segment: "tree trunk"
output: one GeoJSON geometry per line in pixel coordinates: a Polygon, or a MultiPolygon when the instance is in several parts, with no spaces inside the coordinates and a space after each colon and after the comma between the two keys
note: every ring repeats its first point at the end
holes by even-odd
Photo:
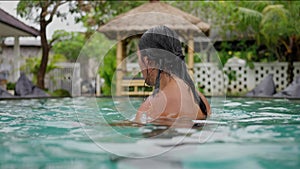
{"type": "Polygon", "coordinates": [[[296,57],[297,53],[297,49],[295,44],[296,40],[296,36],[292,36],[289,38],[290,42],[288,53],[288,67],[287,71],[288,75],[288,84],[292,83],[293,81],[294,75],[293,70],[294,72],[294,67],[293,63],[296,57]]]}
{"type": "Polygon", "coordinates": [[[42,57],[39,69],[37,76],[37,86],[42,89],[45,89],[45,82],[44,82],[46,71],[47,65],[48,63],[49,47],[46,35],[46,30],[47,24],[45,20],[41,19],[40,24],[40,33],[41,39],[42,53],[42,57]]]}
{"type": "Polygon", "coordinates": [[[293,72],[294,68],[293,63],[293,58],[292,54],[289,54],[288,57],[288,64],[287,73],[288,77],[287,75],[288,84],[292,83],[294,76],[293,72]]]}

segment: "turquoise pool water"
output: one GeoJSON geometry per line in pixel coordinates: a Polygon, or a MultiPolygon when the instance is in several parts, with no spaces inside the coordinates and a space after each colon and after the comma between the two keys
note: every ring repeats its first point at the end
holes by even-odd
{"type": "Polygon", "coordinates": [[[236,168],[266,168],[270,169],[279,168],[300,168],[300,100],[294,100],[274,99],[276,100],[240,98],[215,99],[212,108],[214,112],[210,120],[227,123],[222,125],[212,124],[192,129],[186,128],[178,128],[154,125],[138,126],[123,121],[134,116],[133,110],[139,106],[143,99],[138,98],[132,98],[129,103],[126,99],[113,100],[109,98],[81,98],[25,100],[0,100],[0,168],[99,168],[104,169],[129,168],[184,168],[188,169],[213,168],[231,169],[236,168]]]}

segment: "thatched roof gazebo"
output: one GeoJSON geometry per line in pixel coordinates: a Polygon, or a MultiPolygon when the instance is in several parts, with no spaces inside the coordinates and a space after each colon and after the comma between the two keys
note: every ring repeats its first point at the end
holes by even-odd
{"type": "MultiPolygon", "coordinates": [[[[138,37],[150,28],[160,25],[164,25],[172,29],[177,32],[181,39],[188,43],[188,67],[192,75],[193,61],[193,52],[194,36],[200,36],[204,34],[209,35],[209,25],[203,22],[198,18],[182,11],[165,3],[154,1],[156,2],[149,2],[144,4],[116,17],[106,24],[100,27],[98,31],[104,33],[109,39],[113,39],[118,40],[117,51],[117,65],[121,64],[123,59],[125,58],[124,53],[124,40],[128,38],[138,37]]],[[[121,65],[122,69],[118,69],[117,70],[116,95],[121,95],[122,91],[121,87],[124,69],[125,66],[121,65]]]]}

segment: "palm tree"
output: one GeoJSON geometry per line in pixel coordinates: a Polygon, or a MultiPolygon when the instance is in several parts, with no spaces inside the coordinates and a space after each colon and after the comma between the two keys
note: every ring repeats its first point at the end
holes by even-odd
{"type": "Polygon", "coordinates": [[[259,45],[264,45],[273,53],[277,56],[279,60],[288,62],[288,82],[291,83],[293,79],[293,61],[296,60],[300,53],[300,35],[299,31],[300,27],[300,2],[296,1],[285,1],[283,2],[278,1],[271,2],[273,1],[259,1],[257,2],[237,2],[238,7],[236,9],[237,13],[240,17],[237,27],[244,30],[248,30],[255,35],[255,39],[259,45]]]}

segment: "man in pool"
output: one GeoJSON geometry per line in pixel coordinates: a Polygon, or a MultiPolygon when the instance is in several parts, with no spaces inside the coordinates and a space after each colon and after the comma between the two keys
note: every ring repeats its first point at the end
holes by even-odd
{"type": "Polygon", "coordinates": [[[188,73],[181,47],[181,43],[178,39],[178,35],[172,30],[165,26],[157,26],[146,31],[141,38],[138,45],[138,55],[139,65],[146,83],[151,86],[154,86],[154,93],[146,99],[141,105],[136,114],[135,121],[139,123],[145,123],[154,121],[158,119],[180,119],[199,120],[206,119],[209,114],[211,113],[209,104],[207,100],[201,93],[197,91],[193,82],[188,73]]]}

